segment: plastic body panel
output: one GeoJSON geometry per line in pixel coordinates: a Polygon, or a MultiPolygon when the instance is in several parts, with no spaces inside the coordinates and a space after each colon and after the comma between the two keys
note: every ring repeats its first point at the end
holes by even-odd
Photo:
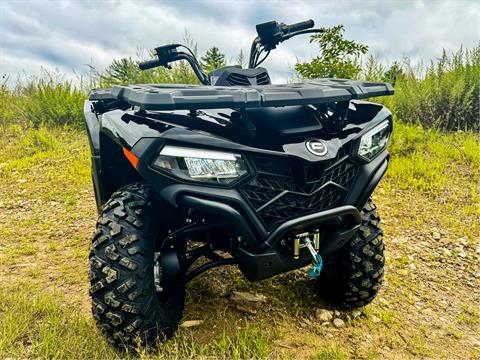
{"type": "Polygon", "coordinates": [[[272,85],[243,87],[237,86],[232,87],[183,85],[134,85],[114,86],[111,91],[113,97],[146,110],[214,109],[221,108],[251,108],[284,106],[317,104],[333,102],[342,102],[354,99],[362,99],[393,94],[393,87],[387,83],[361,81],[341,79],[317,79],[295,84],[272,85]]]}

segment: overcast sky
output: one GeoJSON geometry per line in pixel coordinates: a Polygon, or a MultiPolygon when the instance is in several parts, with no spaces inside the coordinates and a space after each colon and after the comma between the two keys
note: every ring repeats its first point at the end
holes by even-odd
{"type": "MultiPolygon", "coordinates": [[[[19,73],[38,74],[42,67],[51,70],[56,68],[70,77],[87,71],[87,64],[91,64],[100,70],[116,58],[135,56],[138,48],[150,48],[170,42],[182,42],[186,31],[191,35],[201,53],[215,44],[233,62],[242,48],[246,54],[255,33],[254,24],[275,19],[286,24],[312,18],[318,26],[346,25],[345,37],[368,45],[371,53],[380,55],[387,63],[406,56],[418,61],[439,57],[442,47],[452,52],[462,44],[467,47],[476,46],[480,38],[480,1],[464,1],[460,0],[444,1],[373,1],[192,1],[34,1],[0,0],[0,74],[12,77],[19,73]]],[[[297,59],[304,60],[310,59],[316,52],[317,46],[308,44],[307,37],[299,37],[283,44],[273,53],[265,64],[277,82],[293,76],[291,70],[297,59]]]]}

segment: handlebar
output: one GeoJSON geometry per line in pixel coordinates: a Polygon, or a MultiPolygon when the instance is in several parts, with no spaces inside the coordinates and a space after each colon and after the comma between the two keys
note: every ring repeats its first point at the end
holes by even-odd
{"type": "MultiPolygon", "coordinates": [[[[253,42],[251,48],[248,66],[250,68],[254,68],[260,65],[268,56],[271,50],[275,49],[279,43],[298,35],[311,33],[322,32],[324,29],[312,29],[315,22],[311,19],[289,25],[275,21],[258,24],[256,28],[258,35],[253,42]],[[263,57],[260,56],[265,53],[263,57]]],[[[140,70],[146,70],[161,66],[171,69],[170,63],[175,61],[184,60],[190,64],[200,82],[205,85],[209,85],[210,81],[197,60],[194,52],[184,45],[178,44],[170,44],[155,48],[156,59],[147,60],[138,64],[140,70]],[[188,52],[178,50],[179,46],[185,48],[188,52]]]]}
{"type": "Polygon", "coordinates": [[[314,25],[314,21],[311,19],[305,21],[289,25],[285,25],[285,26],[289,33],[309,29],[313,27],[314,25]]]}
{"type": "Polygon", "coordinates": [[[311,19],[305,21],[289,25],[275,21],[272,21],[256,25],[258,37],[253,42],[251,48],[249,60],[249,68],[254,68],[261,64],[268,56],[271,50],[275,49],[279,43],[298,35],[311,33],[322,32],[324,29],[311,29],[314,25],[314,21],[311,19]],[[266,55],[262,58],[260,58],[260,54],[266,51],[266,55]]]}
{"type": "Polygon", "coordinates": [[[142,62],[141,61],[138,65],[141,70],[145,70],[157,67],[161,65],[161,64],[160,60],[156,59],[154,60],[150,60],[142,62]]]}
{"type": "Polygon", "coordinates": [[[169,44],[155,48],[155,52],[157,59],[148,60],[140,63],[138,65],[141,70],[145,70],[161,66],[168,68],[171,68],[170,63],[175,61],[184,60],[188,62],[192,68],[200,82],[205,85],[209,85],[210,82],[206,74],[202,70],[200,65],[195,57],[193,52],[189,49],[183,45],[179,44],[169,44]],[[184,47],[191,53],[187,53],[182,51],[178,51],[178,47],[184,47]]]}

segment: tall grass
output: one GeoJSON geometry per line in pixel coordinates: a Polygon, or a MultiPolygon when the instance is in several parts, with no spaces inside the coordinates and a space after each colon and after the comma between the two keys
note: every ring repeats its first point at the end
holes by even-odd
{"type": "Polygon", "coordinates": [[[480,130],[479,114],[480,60],[480,45],[470,50],[460,49],[450,56],[444,51],[438,62],[433,62],[429,65],[423,78],[418,77],[411,69],[406,75],[398,81],[394,98],[394,109],[396,116],[404,122],[421,124],[428,128],[436,128],[449,131],[454,130],[480,130]]]}
{"type": "MultiPolygon", "coordinates": [[[[472,49],[461,49],[450,55],[444,51],[441,57],[426,66],[412,66],[408,61],[396,62],[388,71],[379,57],[369,57],[363,67],[363,79],[372,80],[391,81],[395,77],[395,93],[394,97],[376,98],[374,101],[383,103],[392,110],[395,118],[405,123],[418,124],[425,128],[432,128],[444,131],[467,130],[480,131],[479,111],[480,91],[480,44],[472,49]]],[[[56,126],[67,126],[75,128],[83,128],[83,102],[88,96],[88,87],[109,87],[115,84],[140,83],[198,83],[193,72],[185,62],[176,63],[171,70],[160,68],[144,71],[139,71],[137,64],[140,59],[127,59],[115,60],[102,72],[94,72],[88,82],[89,86],[75,86],[69,81],[64,80],[57,74],[46,74],[42,77],[19,82],[13,89],[8,87],[6,83],[0,84],[0,127],[4,128],[10,124],[21,124],[25,127],[56,126]]]]}
{"type": "MultiPolygon", "coordinates": [[[[426,128],[431,128],[445,131],[466,130],[480,131],[479,107],[480,97],[480,45],[471,49],[460,48],[456,53],[449,54],[444,50],[441,57],[435,61],[432,60],[428,66],[413,66],[407,59],[397,71],[395,82],[395,96],[381,101],[390,108],[397,119],[405,123],[418,124],[426,128]]],[[[379,59],[375,57],[369,57],[364,68],[364,78],[368,80],[389,80],[385,68],[379,59]]]]}
{"type": "Polygon", "coordinates": [[[87,92],[80,87],[74,86],[71,81],[64,80],[46,72],[42,78],[32,78],[27,81],[19,82],[13,89],[8,87],[6,82],[0,85],[0,127],[4,128],[10,124],[20,124],[26,127],[32,127],[37,128],[43,125],[51,127],[56,126],[66,126],[74,128],[83,128],[83,102],[87,96],[87,92]]]}

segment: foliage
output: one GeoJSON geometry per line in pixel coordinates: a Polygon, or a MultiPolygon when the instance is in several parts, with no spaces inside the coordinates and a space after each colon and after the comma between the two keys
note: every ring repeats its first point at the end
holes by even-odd
{"type": "MultiPolygon", "coordinates": [[[[444,51],[441,57],[427,66],[419,65],[415,68],[408,59],[393,62],[390,67],[386,67],[379,56],[370,55],[363,63],[362,72],[358,55],[366,50],[365,46],[343,39],[343,26],[337,26],[322,34],[316,35],[312,41],[327,41],[320,43],[321,53],[309,63],[298,63],[296,68],[300,75],[305,77],[330,76],[352,77],[375,81],[384,81],[395,83],[395,96],[381,98],[374,98],[374,102],[381,102],[391,110],[395,118],[407,123],[419,124],[426,128],[436,128],[444,131],[467,130],[480,131],[479,111],[480,91],[480,44],[471,49],[461,49],[450,55],[444,51]],[[338,55],[338,68],[333,60],[338,55]]],[[[12,123],[21,124],[25,127],[56,126],[67,126],[75,128],[83,128],[83,102],[87,98],[89,89],[96,87],[110,87],[116,84],[141,83],[176,83],[197,84],[198,80],[188,64],[184,62],[172,63],[172,69],[158,68],[142,71],[138,70],[138,62],[152,56],[139,54],[136,59],[128,58],[113,61],[102,73],[94,70],[87,82],[83,82],[78,86],[64,79],[60,74],[44,72],[40,78],[28,78],[18,82],[16,86],[9,87],[6,80],[0,84],[0,128],[4,128],[12,123]]],[[[216,58],[223,56],[219,51],[212,48],[209,54],[216,58]]],[[[236,62],[243,65],[246,60],[244,55],[241,51],[236,62]]],[[[196,54],[196,45],[189,44],[196,54]]]]}
{"type": "Polygon", "coordinates": [[[310,43],[314,42],[318,43],[320,52],[311,62],[297,63],[294,68],[303,78],[356,78],[360,75],[361,69],[361,65],[359,59],[360,56],[368,51],[368,46],[363,44],[358,43],[352,40],[348,40],[343,37],[344,25],[338,25],[331,28],[326,28],[324,32],[315,34],[310,37],[310,43]]]}
{"type": "Polygon", "coordinates": [[[243,51],[244,50],[240,50],[240,51],[237,57],[236,61],[236,65],[240,65],[243,69],[244,68],[248,65],[248,61],[243,51]]]}
{"type": "Polygon", "coordinates": [[[395,96],[373,101],[382,101],[393,112],[394,116],[405,123],[420,124],[426,128],[433,128],[445,131],[466,130],[480,131],[479,107],[480,97],[480,44],[472,49],[460,49],[454,53],[448,55],[444,49],[441,57],[435,63],[433,60],[425,69],[421,66],[413,67],[407,58],[404,63],[394,62],[387,72],[378,58],[368,57],[363,76],[366,80],[388,81],[395,78],[395,96]]]}
{"type": "Polygon", "coordinates": [[[202,62],[202,66],[204,67],[207,72],[209,72],[222,67],[226,65],[225,54],[221,53],[218,47],[215,46],[207,50],[206,54],[201,58],[202,62]]]}
{"type": "Polygon", "coordinates": [[[378,81],[384,77],[385,70],[385,66],[383,65],[379,56],[369,55],[363,69],[362,74],[362,79],[370,81],[378,81]]]}
{"type": "Polygon", "coordinates": [[[112,85],[135,84],[162,83],[174,83],[197,84],[198,80],[193,71],[187,63],[183,61],[172,64],[172,69],[167,69],[163,67],[159,67],[143,71],[139,69],[138,64],[141,60],[135,60],[130,57],[117,60],[113,60],[111,64],[105,69],[103,73],[98,74],[101,87],[111,87],[112,85]]]}
{"type": "Polygon", "coordinates": [[[390,67],[383,75],[383,81],[388,82],[392,84],[395,84],[397,80],[402,80],[405,76],[405,72],[404,72],[402,64],[398,61],[394,61],[390,67]]]}
{"type": "Polygon", "coordinates": [[[480,84],[480,45],[470,50],[460,49],[455,53],[449,56],[444,50],[441,57],[435,64],[432,60],[423,79],[410,68],[407,68],[407,74],[396,82],[396,93],[394,99],[394,110],[398,118],[405,122],[421,124],[425,127],[432,127],[448,131],[457,130],[480,130],[479,109],[480,94],[479,90],[480,84]]]}
{"type": "Polygon", "coordinates": [[[21,123],[26,127],[31,126],[37,128],[42,125],[53,126],[67,126],[81,128],[83,123],[83,102],[86,97],[86,92],[79,87],[74,86],[71,81],[64,80],[57,74],[52,74],[45,72],[43,77],[39,78],[32,78],[25,84],[19,83],[14,89],[9,89],[5,83],[0,86],[0,126],[3,127],[12,122],[21,123]]]}

